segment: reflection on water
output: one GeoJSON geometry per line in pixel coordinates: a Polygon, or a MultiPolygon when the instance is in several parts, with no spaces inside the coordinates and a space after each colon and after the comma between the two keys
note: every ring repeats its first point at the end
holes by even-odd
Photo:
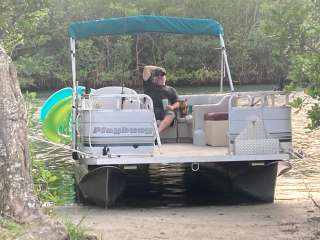
{"type": "MultiPolygon", "coordinates": [[[[120,206],[139,206],[143,207],[150,206],[170,206],[220,204],[225,204],[237,202],[238,201],[230,201],[234,196],[228,196],[224,199],[218,199],[214,192],[211,192],[196,185],[194,191],[187,191],[184,178],[185,169],[183,165],[175,164],[169,165],[151,165],[148,171],[133,171],[128,177],[128,184],[122,200],[120,206]]],[[[276,193],[276,200],[289,199],[305,199],[311,196],[316,200],[320,199],[319,195],[320,189],[320,155],[319,151],[320,147],[320,130],[307,133],[305,127],[307,125],[306,110],[298,113],[293,113],[292,118],[294,137],[294,145],[304,151],[308,156],[303,160],[292,161],[293,167],[291,171],[278,178],[276,193]]],[[[64,203],[70,203],[74,202],[75,198],[73,174],[73,163],[70,152],[42,143],[37,142],[36,149],[38,159],[45,162],[48,168],[61,178],[54,187],[61,193],[64,203]]],[[[187,94],[187,91],[182,92],[187,94]]]]}
{"type": "Polygon", "coordinates": [[[220,205],[224,205],[246,203],[254,202],[254,200],[240,194],[225,193],[213,189],[210,182],[201,181],[201,185],[199,181],[195,181],[194,175],[191,170],[191,166],[182,164],[154,164],[149,166],[149,170],[135,170],[128,174],[128,181],[127,186],[122,198],[117,205],[117,207],[170,207],[193,206],[220,205]]]}
{"type": "Polygon", "coordinates": [[[185,193],[185,189],[183,181],[184,169],[181,164],[173,164],[171,165],[150,165],[149,169],[137,171],[136,170],[132,171],[128,176],[128,183],[121,202],[119,204],[123,206],[152,206],[159,205],[159,202],[165,202],[166,205],[181,205],[184,199],[185,193]]]}

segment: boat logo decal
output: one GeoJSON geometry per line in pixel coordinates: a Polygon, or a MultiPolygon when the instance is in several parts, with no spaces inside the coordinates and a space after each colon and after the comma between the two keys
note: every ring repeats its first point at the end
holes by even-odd
{"type": "Polygon", "coordinates": [[[153,133],[153,128],[139,127],[113,127],[115,128],[107,127],[94,127],[93,130],[93,134],[110,134],[114,135],[129,134],[142,134],[149,135],[153,133]]]}

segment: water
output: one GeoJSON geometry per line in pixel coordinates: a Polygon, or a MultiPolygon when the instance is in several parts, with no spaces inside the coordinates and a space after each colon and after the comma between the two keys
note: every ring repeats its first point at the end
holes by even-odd
{"type": "MultiPolygon", "coordinates": [[[[230,195],[225,199],[217,199],[216,195],[206,189],[201,189],[194,194],[186,189],[184,182],[184,174],[185,170],[183,166],[178,164],[172,164],[170,165],[160,165],[150,166],[149,172],[132,172],[128,186],[125,192],[124,197],[120,202],[120,206],[140,206],[145,207],[160,206],[164,207],[171,206],[198,205],[206,205],[234,203],[234,201],[230,201],[230,195]]],[[[292,161],[293,169],[277,179],[276,200],[289,199],[306,199],[311,197],[319,200],[320,184],[318,180],[320,177],[320,155],[318,151],[320,144],[320,130],[307,133],[304,127],[307,125],[306,110],[292,115],[294,145],[298,148],[302,149],[308,156],[303,160],[292,161]]],[[[37,143],[36,148],[37,153],[36,158],[45,162],[47,168],[59,177],[59,181],[53,186],[57,191],[61,197],[61,203],[66,204],[74,202],[75,198],[73,174],[73,165],[74,161],[71,159],[70,152],[44,143],[37,143]]],[[[177,88],[178,94],[205,93],[210,93],[220,90],[216,87],[193,87],[184,88],[177,88]]],[[[272,90],[274,85],[266,85],[254,86],[244,86],[238,90],[244,91],[257,90],[272,90]]],[[[41,95],[42,102],[49,94],[45,93],[41,95]]],[[[39,131],[34,132],[41,137],[39,131]]],[[[240,203],[243,200],[240,195],[240,203]]],[[[231,197],[234,200],[234,196],[231,197]]]]}
{"type": "MultiPolygon", "coordinates": [[[[221,91],[219,86],[200,86],[192,87],[188,86],[186,87],[177,87],[176,89],[178,93],[182,95],[193,94],[198,94],[213,93],[221,91]]],[[[234,86],[235,90],[240,92],[251,91],[263,90],[264,91],[272,91],[277,86],[270,84],[261,84],[259,85],[236,85],[234,86]]],[[[226,92],[230,91],[230,89],[229,85],[225,85],[223,89],[226,92]]]]}

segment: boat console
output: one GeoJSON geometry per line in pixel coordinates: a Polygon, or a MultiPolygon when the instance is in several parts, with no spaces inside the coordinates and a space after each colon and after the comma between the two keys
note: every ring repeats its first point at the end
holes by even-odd
{"type": "Polygon", "coordinates": [[[77,120],[79,129],[79,150],[90,155],[100,156],[121,155],[145,155],[149,156],[153,155],[154,142],[156,137],[156,130],[152,101],[150,97],[144,94],[137,94],[133,89],[118,87],[108,87],[99,89],[92,94],[82,96],[77,120]]]}

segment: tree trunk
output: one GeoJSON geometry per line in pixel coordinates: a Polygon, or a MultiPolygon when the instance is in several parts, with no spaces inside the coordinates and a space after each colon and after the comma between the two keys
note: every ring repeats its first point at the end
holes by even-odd
{"type": "Polygon", "coordinates": [[[0,127],[0,202],[0,210],[1,214],[13,218],[19,222],[33,220],[40,217],[39,210],[39,205],[37,200],[33,194],[33,187],[31,173],[31,162],[29,158],[27,139],[26,116],[26,111],[23,99],[17,80],[16,70],[11,60],[6,54],[4,50],[0,47],[0,127]]]}
{"type": "Polygon", "coordinates": [[[41,213],[39,203],[34,194],[33,189],[33,183],[31,171],[31,162],[29,156],[27,136],[26,115],[26,111],[24,102],[17,79],[17,75],[15,67],[11,60],[0,46],[0,215],[8,217],[20,223],[29,223],[30,229],[25,233],[21,239],[46,239],[48,240],[67,239],[67,235],[62,224],[52,220],[41,213]]]}

